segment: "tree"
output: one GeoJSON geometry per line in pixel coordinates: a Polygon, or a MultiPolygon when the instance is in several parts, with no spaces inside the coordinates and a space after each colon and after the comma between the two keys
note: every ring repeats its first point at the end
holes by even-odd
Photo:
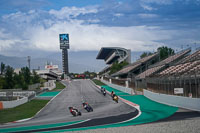
{"type": "Polygon", "coordinates": [[[2,61],[1,64],[1,70],[0,68],[1,72],[1,76],[4,72],[5,70],[5,65],[2,61]]]}
{"type": "Polygon", "coordinates": [[[4,78],[0,76],[0,89],[3,89],[5,85],[5,79],[4,78]]]}
{"type": "Polygon", "coordinates": [[[14,76],[15,88],[22,88],[22,87],[24,83],[24,79],[22,73],[21,75],[21,71],[19,74],[14,73],[14,76]]]}
{"type": "Polygon", "coordinates": [[[124,67],[124,66],[128,65],[128,62],[124,61],[120,63],[116,62],[115,61],[111,67],[109,75],[110,74],[112,74],[118,71],[124,67]]]}
{"type": "Polygon", "coordinates": [[[26,84],[30,84],[31,80],[31,75],[30,71],[28,67],[24,67],[22,68],[21,69],[21,73],[23,76],[24,80],[26,84]]]}
{"type": "Polygon", "coordinates": [[[5,84],[4,88],[7,89],[13,89],[14,85],[15,85],[13,75],[14,77],[14,69],[12,67],[8,66],[6,66],[5,75],[5,84]]]}
{"type": "Polygon", "coordinates": [[[161,46],[163,47],[159,47],[157,50],[160,54],[160,60],[163,60],[168,57],[172,55],[174,55],[174,50],[165,46],[161,46]]]}
{"type": "Polygon", "coordinates": [[[141,59],[148,56],[154,54],[150,52],[143,52],[140,56],[141,59]]]}
{"type": "Polygon", "coordinates": [[[64,74],[62,74],[61,77],[61,79],[64,79],[64,74]]]}
{"type": "Polygon", "coordinates": [[[34,71],[33,72],[33,76],[32,80],[33,84],[38,83],[40,83],[40,78],[38,74],[34,71]]]}

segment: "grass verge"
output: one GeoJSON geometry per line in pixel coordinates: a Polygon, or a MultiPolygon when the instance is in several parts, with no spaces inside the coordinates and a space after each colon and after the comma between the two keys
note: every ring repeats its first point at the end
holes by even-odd
{"type": "Polygon", "coordinates": [[[60,91],[66,87],[61,83],[62,82],[56,81],[56,88],[55,88],[52,90],[50,91],[60,91]]]}
{"type": "Polygon", "coordinates": [[[100,86],[104,85],[106,85],[99,80],[95,79],[94,79],[92,80],[95,84],[100,86]]]}
{"type": "Polygon", "coordinates": [[[49,100],[34,100],[30,101],[22,105],[18,106],[14,108],[0,110],[0,124],[1,124],[14,121],[28,118],[32,117],[41,109],[47,104],[49,100]]]}

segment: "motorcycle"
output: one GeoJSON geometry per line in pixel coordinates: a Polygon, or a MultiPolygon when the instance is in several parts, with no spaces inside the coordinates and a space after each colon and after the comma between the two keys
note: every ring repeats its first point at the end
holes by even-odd
{"type": "Polygon", "coordinates": [[[104,89],[103,94],[105,97],[106,95],[106,91],[104,89]]]}
{"type": "Polygon", "coordinates": [[[78,110],[78,109],[71,107],[69,107],[69,109],[70,111],[73,116],[81,116],[81,112],[79,111],[78,110]]]}
{"type": "Polygon", "coordinates": [[[118,97],[119,96],[115,95],[114,94],[113,99],[117,104],[118,102],[118,97]]]}
{"type": "Polygon", "coordinates": [[[84,109],[88,111],[86,112],[93,112],[93,108],[87,103],[82,103],[84,109]]]}
{"type": "Polygon", "coordinates": [[[101,93],[105,96],[106,95],[106,91],[105,88],[101,87],[101,93]]]}

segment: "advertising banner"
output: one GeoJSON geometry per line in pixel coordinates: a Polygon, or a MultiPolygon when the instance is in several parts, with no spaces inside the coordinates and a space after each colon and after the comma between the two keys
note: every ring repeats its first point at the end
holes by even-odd
{"type": "Polygon", "coordinates": [[[183,94],[183,88],[174,88],[174,94],[183,94]]]}
{"type": "Polygon", "coordinates": [[[69,34],[59,34],[60,45],[60,49],[69,49],[69,34]]]}

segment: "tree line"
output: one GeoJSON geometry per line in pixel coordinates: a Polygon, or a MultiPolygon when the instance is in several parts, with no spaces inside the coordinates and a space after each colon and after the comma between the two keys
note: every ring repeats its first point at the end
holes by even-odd
{"type": "Polygon", "coordinates": [[[1,73],[0,78],[0,89],[6,89],[23,88],[21,89],[26,90],[28,89],[28,85],[34,84],[36,83],[40,83],[40,78],[34,70],[33,73],[31,73],[29,68],[28,67],[24,67],[20,70],[19,74],[15,73],[13,68],[11,66],[7,65],[7,66],[2,62],[1,61],[0,75],[1,73]]]}
{"type": "MultiPolygon", "coordinates": [[[[163,60],[170,56],[175,54],[174,50],[171,48],[165,47],[167,46],[163,46],[158,48],[157,49],[158,54],[159,52],[160,60],[163,60]]],[[[154,54],[151,52],[143,52],[140,56],[141,59],[148,56],[154,54]]]]}

